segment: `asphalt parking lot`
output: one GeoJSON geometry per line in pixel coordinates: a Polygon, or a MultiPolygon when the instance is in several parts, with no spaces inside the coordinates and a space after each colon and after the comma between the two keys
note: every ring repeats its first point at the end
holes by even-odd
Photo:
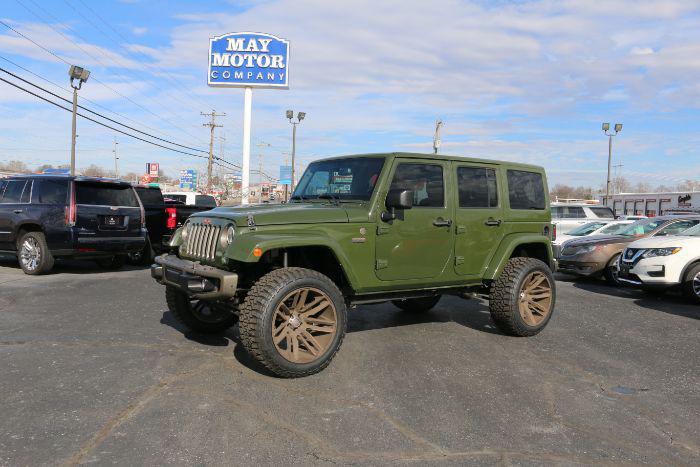
{"type": "Polygon", "coordinates": [[[434,311],[421,317],[408,316],[389,304],[363,307],[351,311],[348,334],[340,352],[327,370],[306,379],[284,380],[268,375],[241,351],[236,326],[220,337],[199,337],[182,329],[167,311],[162,288],[151,280],[147,269],[130,268],[108,273],[89,263],[64,263],[48,276],[26,277],[12,260],[0,260],[0,344],[2,412],[0,419],[0,463],[7,465],[71,464],[87,463],[133,465],[189,464],[473,464],[576,464],[607,463],[700,464],[700,308],[674,295],[659,297],[631,290],[618,290],[596,281],[575,282],[560,276],[556,312],[545,332],[534,338],[513,338],[499,334],[491,324],[485,303],[445,297],[434,311]]]}

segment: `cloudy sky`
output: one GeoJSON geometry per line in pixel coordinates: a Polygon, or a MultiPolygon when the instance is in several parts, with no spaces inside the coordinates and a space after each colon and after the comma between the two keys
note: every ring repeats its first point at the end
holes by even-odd
{"type": "MultiPolygon", "coordinates": [[[[208,131],[199,112],[226,112],[221,130],[225,158],[240,163],[243,90],[206,87],[208,37],[234,31],[265,31],[291,41],[290,90],[255,90],[253,97],[253,164],[262,151],[265,170],[275,176],[290,147],[291,129],[283,114],[287,108],[308,112],[298,131],[298,155],[304,163],[320,156],[385,151],[430,152],[436,117],[444,121],[442,153],[523,161],[546,166],[551,183],[602,185],[606,176],[607,140],[600,130],[601,121],[624,122],[624,129],[614,142],[615,161],[621,174],[632,180],[666,185],[700,177],[700,4],[696,1],[377,1],[340,1],[306,0],[202,2],[164,0],[3,0],[0,29],[0,66],[69,99],[66,62],[80,64],[93,71],[89,82],[81,89],[82,104],[142,130],[196,148],[208,149],[208,131]]],[[[33,166],[42,163],[64,163],[69,160],[70,115],[0,81],[0,162],[18,158],[33,166]]],[[[118,134],[121,171],[143,171],[146,161],[158,162],[172,176],[184,168],[203,168],[202,160],[153,147],[118,134]]],[[[79,121],[78,167],[93,163],[111,168],[113,132],[86,121],[79,121]]]]}

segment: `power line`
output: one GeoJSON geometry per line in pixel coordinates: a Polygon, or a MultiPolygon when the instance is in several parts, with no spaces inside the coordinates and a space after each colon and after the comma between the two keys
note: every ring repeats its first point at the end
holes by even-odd
{"type": "MultiPolygon", "coordinates": [[[[93,80],[123,98],[130,102],[134,105],[183,132],[196,139],[199,139],[186,130],[176,125],[171,121],[159,115],[130,98],[97,78],[93,76],[93,80]]],[[[107,69],[110,67],[82,47],[61,31],[45,21],[35,12],[29,8],[19,0],[16,0],[22,7],[44,24],[60,35],[66,40],[70,42],[87,55],[107,69]]],[[[73,65],[62,57],[20,32],[0,19],[0,23],[4,25],[22,37],[28,40],[40,48],[68,65],[73,65]]]]}
{"type": "MultiPolygon", "coordinates": [[[[117,132],[152,145],[166,149],[175,152],[199,158],[207,158],[207,156],[195,154],[165,146],[142,138],[106,124],[78,112],[76,114],[87,120],[88,120],[117,132]]],[[[10,81],[0,77],[0,81],[2,81],[40,99],[69,112],[72,112],[72,110],[29,90],[10,81]]]]}
{"type": "MultiPolygon", "coordinates": [[[[161,138],[115,120],[92,110],[81,105],[78,105],[78,107],[102,118],[111,122],[158,140],[180,147],[200,152],[206,153],[208,151],[180,144],[166,139],[161,138]]],[[[23,78],[1,67],[0,66],[0,71],[10,75],[19,80],[66,102],[71,103],[71,101],[42,87],[23,78]]]]}

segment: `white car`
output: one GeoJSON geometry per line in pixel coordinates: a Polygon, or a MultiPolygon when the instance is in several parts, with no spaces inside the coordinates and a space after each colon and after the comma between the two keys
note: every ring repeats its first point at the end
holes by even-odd
{"type": "Polygon", "coordinates": [[[551,202],[552,223],[556,226],[557,235],[564,234],[589,222],[603,220],[614,221],[614,214],[611,208],[601,205],[582,203],[573,203],[551,202]]]}
{"type": "Polygon", "coordinates": [[[680,285],[687,296],[700,302],[700,224],[695,226],[676,235],[648,237],[630,243],[620,256],[619,266],[620,272],[619,280],[623,283],[647,289],[664,289],[680,285]]]}
{"type": "Polygon", "coordinates": [[[557,259],[564,243],[570,240],[580,238],[584,236],[605,235],[616,235],[628,225],[635,222],[631,220],[615,221],[600,220],[586,223],[581,226],[574,229],[565,234],[561,234],[557,233],[556,237],[552,244],[555,258],[557,259]]]}

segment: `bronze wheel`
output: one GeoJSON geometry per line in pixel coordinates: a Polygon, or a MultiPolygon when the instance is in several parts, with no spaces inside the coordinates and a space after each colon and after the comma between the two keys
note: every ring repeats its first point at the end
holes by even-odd
{"type": "Polygon", "coordinates": [[[289,378],[307,376],[318,372],[327,367],[341,346],[346,331],[347,315],[346,303],[342,293],[330,278],[314,270],[296,267],[274,269],[258,280],[249,291],[240,309],[240,333],[242,345],[251,356],[276,375],[289,378]]]}
{"type": "Polygon", "coordinates": [[[509,259],[505,267],[498,278],[491,283],[489,306],[492,319],[495,325],[504,333],[516,336],[531,336],[537,334],[547,325],[553,314],[556,296],[556,285],[551,270],[548,265],[538,259],[525,257],[514,257],[509,259]]]}
{"type": "Polygon", "coordinates": [[[304,287],[292,291],[281,300],[275,311],[272,322],[272,337],[277,350],[286,360],[295,363],[310,363],[324,355],[334,339],[337,327],[336,310],[329,296],[318,288],[304,287]]]}
{"type": "Polygon", "coordinates": [[[535,271],[527,275],[522,285],[519,297],[518,308],[522,319],[527,325],[535,327],[542,323],[550,314],[552,307],[552,288],[548,276],[539,271],[535,271]]]}

